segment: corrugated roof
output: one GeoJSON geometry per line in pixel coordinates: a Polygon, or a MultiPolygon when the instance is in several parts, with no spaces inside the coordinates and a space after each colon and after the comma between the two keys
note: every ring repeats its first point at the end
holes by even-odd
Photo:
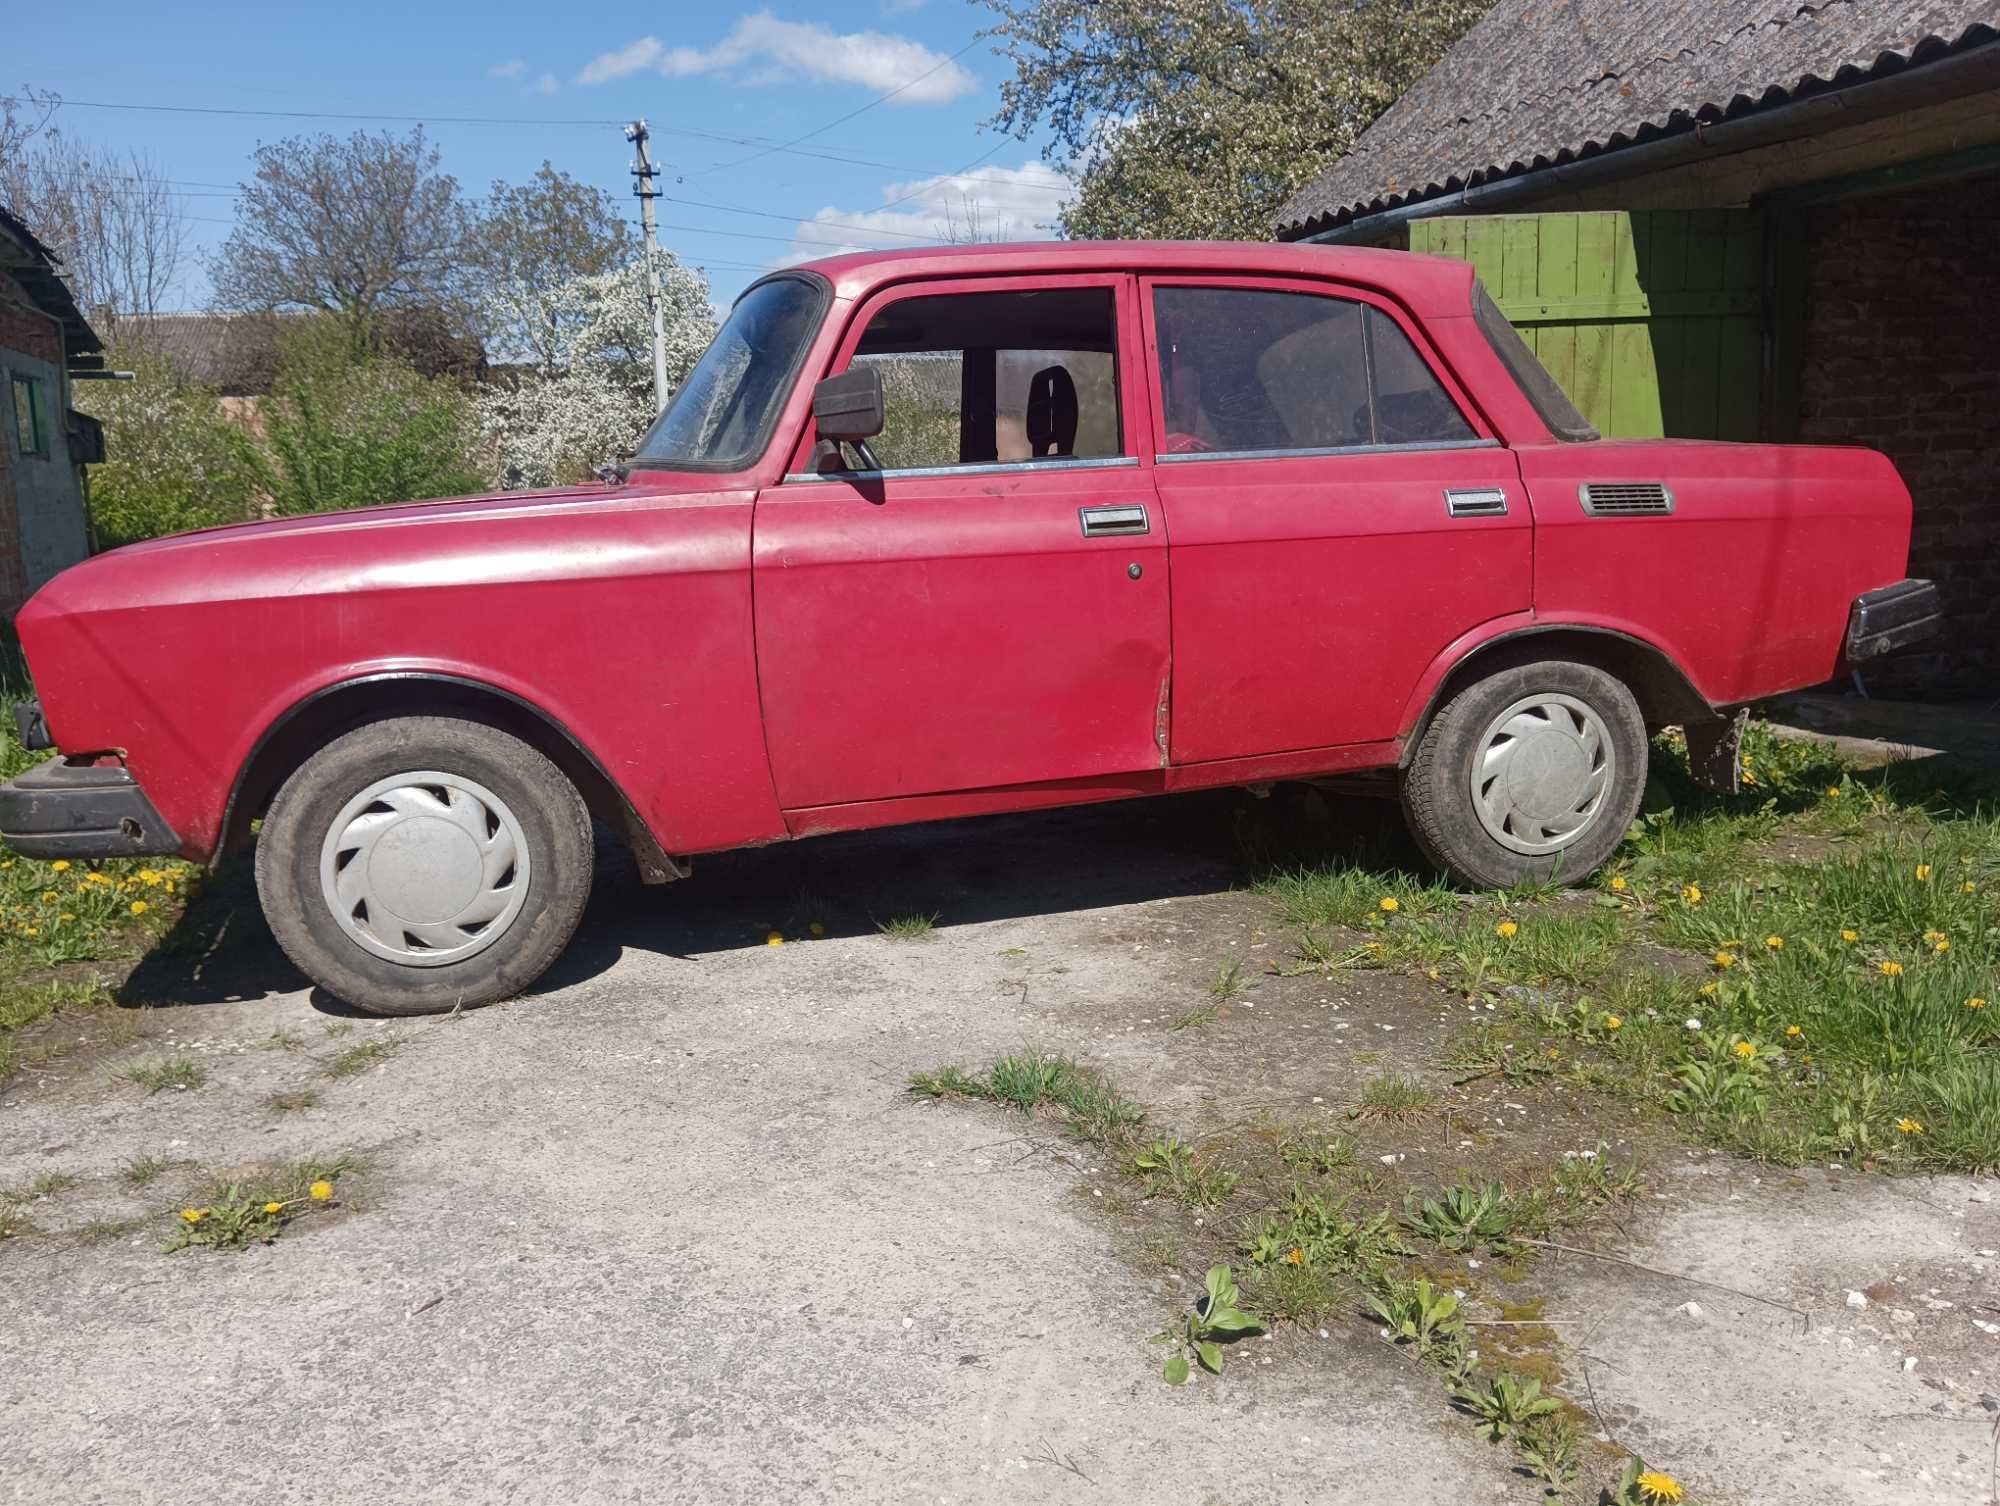
{"type": "Polygon", "coordinates": [[[103,350],[103,343],[76,303],[73,293],[59,273],[60,258],[41,241],[23,220],[0,204],[0,265],[13,275],[36,306],[60,322],[65,361],[72,365],[102,363],[85,362],[85,358],[103,350]]]}
{"type": "Polygon", "coordinates": [[[1844,85],[2000,37],[2000,0],[1662,0],[1560,0],[1528,5],[1502,0],[1424,78],[1390,107],[1324,175],[1285,204],[1276,218],[1279,236],[1292,239],[1353,218],[1509,175],[1631,145],[1658,135],[1778,104],[1828,85],[1844,85]]]}

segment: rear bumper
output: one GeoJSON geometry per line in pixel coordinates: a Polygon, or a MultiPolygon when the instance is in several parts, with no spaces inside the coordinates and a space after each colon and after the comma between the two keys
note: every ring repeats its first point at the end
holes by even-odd
{"type": "Polygon", "coordinates": [[[1896,584],[1862,594],[1852,604],[1843,653],[1849,663],[1862,663],[1937,636],[1943,629],[1943,616],[1937,587],[1928,580],[1906,579],[1896,584]]]}
{"type": "Polygon", "coordinates": [[[127,769],[70,762],[58,756],[0,785],[0,840],[20,855],[35,858],[109,858],[169,854],[178,851],[181,842],[127,769]]]}

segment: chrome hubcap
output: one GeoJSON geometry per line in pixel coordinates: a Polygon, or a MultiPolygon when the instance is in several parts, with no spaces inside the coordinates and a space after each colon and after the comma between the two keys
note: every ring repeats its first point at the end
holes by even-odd
{"type": "Polygon", "coordinates": [[[1469,781],[1473,806],[1487,832],[1508,849],[1527,855],[1546,855],[1568,847],[1589,829],[1602,811],[1615,774],[1615,755],[1609,734],[1599,715],[1584,702],[1563,694],[1542,694],[1521,699],[1501,712],[1489,725],[1478,744],[1469,781]]]}
{"type": "Polygon", "coordinates": [[[459,775],[419,770],[378,780],[351,799],[332,822],[322,848],[320,870],[323,898],[346,934],[373,955],[410,966],[436,966],[462,961],[496,942],[517,919],[528,893],[529,848],[517,818],[491,790],[459,775]]]}

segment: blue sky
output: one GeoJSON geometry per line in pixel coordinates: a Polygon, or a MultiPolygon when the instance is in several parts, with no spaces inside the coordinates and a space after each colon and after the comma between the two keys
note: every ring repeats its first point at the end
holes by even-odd
{"type": "MultiPolygon", "coordinates": [[[[844,247],[919,243],[975,220],[986,239],[1034,237],[1053,221],[1063,186],[1029,143],[984,130],[1008,67],[977,34],[994,13],[968,0],[776,0],[768,6],[616,6],[585,0],[548,4],[401,3],[144,5],[116,3],[35,7],[12,26],[0,89],[28,84],[64,95],[60,124],[80,139],[149,153],[181,192],[199,244],[210,250],[227,238],[238,184],[258,143],[307,132],[410,128],[407,122],[102,108],[104,104],[422,118],[461,187],[481,194],[494,179],[523,180],[548,161],[631,201],[628,148],[615,124],[568,124],[646,117],[664,170],[661,209],[663,244],[708,272],[722,304],[763,269],[844,247]],[[497,117],[506,124],[452,123],[447,116],[497,117]]],[[[199,308],[208,290],[197,269],[178,302],[199,308]]]]}

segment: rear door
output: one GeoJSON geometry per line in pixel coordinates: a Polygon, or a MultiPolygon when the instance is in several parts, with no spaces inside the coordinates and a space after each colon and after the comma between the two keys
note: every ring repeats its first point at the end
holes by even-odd
{"type": "Polygon", "coordinates": [[[1491,619],[1531,606],[1531,518],[1515,465],[1406,314],[1378,296],[1308,281],[1158,277],[1141,285],[1156,422],[1156,487],[1171,534],[1175,670],[1169,747],[1176,765],[1392,738],[1421,673],[1460,635],[1491,619]]]}
{"type": "Polygon", "coordinates": [[[754,585],[759,673],[774,780],[786,809],[1151,772],[1163,766],[1168,663],[1166,539],[1151,486],[1143,382],[1119,344],[1136,326],[1133,279],[1115,275],[916,282],[881,293],[861,310],[822,377],[865,362],[882,371],[890,421],[872,446],[877,468],[814,471],[808,432],[783,483],[760,493],[755,524],[754,585]]]}

